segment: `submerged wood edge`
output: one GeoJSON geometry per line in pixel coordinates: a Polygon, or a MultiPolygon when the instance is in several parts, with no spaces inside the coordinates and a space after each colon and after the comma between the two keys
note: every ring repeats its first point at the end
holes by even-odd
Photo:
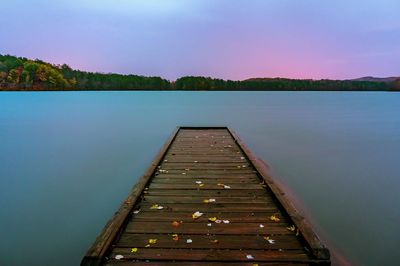
{"type": "Polygon", "coordinates": [[[143,175],[134,186],[126,199],[122,203],[119,209],[112,217],[105,226],[85,255],[81,262],[81,265],[95,266],[100,265],[103,261],[108,248],[117,235],[119,234],[123,224],[125,223],[130,213],[135,205],[146,185],[150,180],[157,167],[166,153],[166,152],[176,137],[180,127],[177,127],[170,136],[143,175]]]}
{"type": "Polygon", "coordinates": [[[236,142],[261,176],[264,180],[266,184],[271,190],[275,196],[278,201],[282,206],[292,220],[295,226],[299,229],[301,234],[309,246],[311,252],[317,259],[324,260],[330,260],[330,253],[328,249],[324,246],[319,238],[316,234],[312,229],[311,226],[304,218],[296,209],[292,203],[283,195],[285,194],[283,191],[274,180],[269,170],[266,166],[264,162],[257,158],[253,153],[244,143],[236,133],[230,128],[228,128],[228,131],[232,136],[236,142]]]}

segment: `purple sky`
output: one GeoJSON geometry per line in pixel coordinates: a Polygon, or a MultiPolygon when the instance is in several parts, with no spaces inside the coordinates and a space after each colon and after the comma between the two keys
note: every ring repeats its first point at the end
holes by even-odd
{"type": "Polygon", "coordinates": [[[75,68],[91,71],[129,73],[160,76],[171,79],[186,75],[200,75],[231,79],[243,79],[251,77],[330,78],[346,79],[368,75],[379,76],[400,76],[400,0],[394,0],[238,0],[43,0],[4,0],[1,4],[1,16],[0,53],[36,58],[55,63],[66,63],[75,68]]]}

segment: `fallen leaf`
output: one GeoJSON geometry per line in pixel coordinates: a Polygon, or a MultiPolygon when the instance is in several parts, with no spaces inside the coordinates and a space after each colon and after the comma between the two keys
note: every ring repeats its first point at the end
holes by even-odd
{"type": "Polygon", "coordinates": [[[218,224],[222,222],[223,221],[218,219],[214,221],[216,222],[214,223],[218,223],[218,224]]]}
{"type": "Polygon", "coordinates": [[[192,214],[192,217],[193,219],[197,219],[203,215],[204,214],[198,211],[196,211],[196,212],[192,214]]]}
{"type": "Polygon", "coordinates": [[[178,241],[179,239],[179,238],[178,234],[173,234],[172,237],[173,237],[172,240],[174,241],[178,241]]]}
{"type": "Polygon", "coordinates": [[[195,181],[196,184],[202,184],[202,181],[196,180],[198,181],[195,181]]]}
{"type": "Polygon", "coordinates": [[[178,227],[180,224],[181,223],[177,221],[173,221],[172,224],[173,227],[178,227]]]}
{"type": "Polygon", "coordinates": [[[224,189],[230,189],[231,187],[227,185],[224,185],[224,189]]]}
{"type": "Polygon", "coordinates": [[[228,224],[231,222],[228,220],[223,220],[223,223],[228,224]]]}
{"type": "Polygon", "coordinates": [[[216,202],[216,199],[210,198],[212,199],[207,199],[203,200],[203,203],[209,203],[216,202]]]}
{"type": "Polygon", "coordinates": [[[211,227],[213,225],[210,223],[208,223],[207,226],[211,227]]]}
{"type": "Polygon", "coordinates": [[[296,229],[297,228],[293,225],[286,228],[289,230],[289,231],[294,232],[296,229]]]}
{"type": "Polygon", "coordinates": [[[272,215],[271,217],[270,215],[270,220],[277,222],[281,221],[280,220],[276,215],[272,215]]]}
{"type": "Polygon", "coordinates": [[[259,225],[260,228],[264,228],[265,226],[262,224],[259,225]]]}
{"type": "Polygon", "coordinates": [[[215,239],[216,240],[211,240],[210,242],[215,244],[219,243],[219,240],[215,239]]]}
{"type": "Polygon", "coordinates": [[[249,259],[253,259],[255,258],[251,255],[249,254],[245,256],[247,257],[245,258],[249,259]]]}
{"type": "Polygon", "coordinates": [[[151,246],[152,245],[148,244],[144,246],[147,248],[151,246]]]}
{"type": "Polygon", "coordinates": [[[141,211],[140,210],[136,210],[132,213],[137,214],[141,211]]]}
{"type": "Polygon", "coordinates": [[[192,239],[187,239],[186,242],[188,243],[192,243],[193,242],[192,239]]]}
{"type": "Polygon", "coordinates": [[[199,187],[203,187],[205,185],[203,184],[199,184],[199,187]]]}
{"type": "Polygon", "coordinates": [[[266,240],[271,244],[275,244],[275,240],[271,239],[266,240]]]}
{"type": "Polygon", "coordinates": [[[149,244],[156,244],[157,243],[157,239],[150,239],[148,240],[149,244]]]}
{"type": "Polygon", "coordinates": [[[138,248],[132,248],[131,251],[131,253],[136,253],[138,250],[138,248]]]}
{"type": "Polygon", "coordinates": [[[120,260],[124,258],[124,256],[122,255],[117,255],[116,254],[115,259],[120,260]]]}
{"type": "Polygon", "coordinates": [[[163,206],[157,204],[153,204],[150,208],[151,209],[156,209],[160,210],[164,208],[163,206]]]}
{"type": "Polygon", "coordinates": [[[217,217],[212,217],[208,218],[209,221],[214,222],[217,220],[217,217]]]}

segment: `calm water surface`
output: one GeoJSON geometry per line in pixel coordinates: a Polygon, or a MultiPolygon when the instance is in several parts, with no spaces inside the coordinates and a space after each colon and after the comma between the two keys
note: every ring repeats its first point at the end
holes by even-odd
{"type": "Polygon", "coordinates": [[[177,125],[196,126],[228,125],[234,129],[257,155],[269,163],[279,179],[295,193],[325,241],[354,263],[362,265],[393,265],[398,262],[397,250],[400,245],[400,93],[275,92],[42,92],[38,93],[0,93],[0,265],[78,265],[82,256],[133,185],[177,125]]]}

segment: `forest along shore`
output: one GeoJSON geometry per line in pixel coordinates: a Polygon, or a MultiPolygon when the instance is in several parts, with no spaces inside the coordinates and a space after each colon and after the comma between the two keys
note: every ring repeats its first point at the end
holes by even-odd
{"type": "Polygon", "coordinates": [[[300,79],[276,78],[255,78],[238,81],[218,79],[209,77],[193,76],[187,76],[179,78],[175,81],[171,81],[158,77],[149,77],[137,75],[126,75],[110,73],[97,73],[75,70],[66,64],[58,65],[45,62],[37,59],[33,60],[22,57],[17,57],[9,55],[0,55],[0,90],[5,91],[61,91],[70,90],[74,91],[105,90],[187,90],[194,91],[198,90],[225,91],[342,91],[400,91],[400,77],[395,77],[383,79],[373,78],[364,78],[353,80],[322,80],[300,79]]]}

